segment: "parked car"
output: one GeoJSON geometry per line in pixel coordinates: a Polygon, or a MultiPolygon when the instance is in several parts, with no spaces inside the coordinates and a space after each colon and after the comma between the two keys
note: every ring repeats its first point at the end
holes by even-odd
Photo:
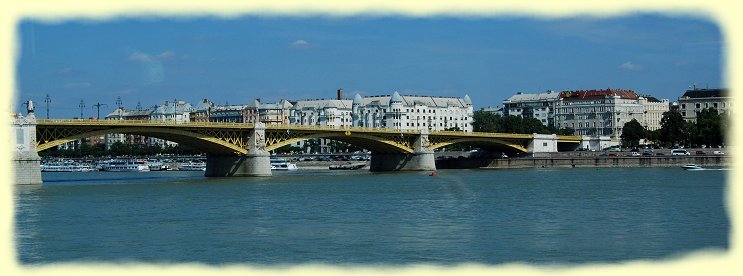
{"type": "Polygon", "coordinates": [[[638,151],[632,151],[630,154],[630,156],[636,157],[641,156],[640,152],[638,151]]]}
{"type": "Polygon", "coordinates": [[[714,151],[713,154],[716,155],[724,155],[725,153],[721,151],[714,151]]]}
{"type": "Polygon", "coordinates": [[[699,150],[694,153],[697,155],[705,155],[705,153],[706,152],[699,150]]]}
{"type": "Polygon", "coordinates": [[[664,153],[660,152],[656,153],[656,156],[664,156],[664,153]]]}
{"type": "Polygon", "coordinates": [[[671,151],[671,155],[674,156],[685,155],[689,155],[691,154],[687,151],[683,149],[672,149],[671,151]]]}

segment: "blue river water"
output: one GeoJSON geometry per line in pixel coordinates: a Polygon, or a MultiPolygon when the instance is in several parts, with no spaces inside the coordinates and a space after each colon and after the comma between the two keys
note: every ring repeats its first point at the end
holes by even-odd
{"type": "Polygon", "coordinates": [[[44,185],[17,188],[14,197],[17,259],[23,265],[68,262],[123,262],[273,265],[297,265],[313,263],[363,265],[452,264],[473,263],[492,265],[514,262],[537,264],[576,264],[618,262],[636,260],[661,260],[704,249],[729,250],[730,221],[723,201],[727,176],[725,171],[684,171],[679,168],[567,168],[563,169],[441,170],[433,177],[424,172],[371,173],[367,171],[317,171],[275,172],[271,178],[205,178],[202,172],[95,173],[43,173],[44,185]]]}

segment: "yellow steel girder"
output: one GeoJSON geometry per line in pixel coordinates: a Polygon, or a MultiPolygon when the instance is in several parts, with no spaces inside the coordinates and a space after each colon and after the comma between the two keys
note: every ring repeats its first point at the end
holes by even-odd
{"type": "Polygon", "coordinates": [[[243,154],[247,154],[247,149],[239,144],[244,144],[241,140],[238,145],[207,134],[184,130],[179,129],[154,127],[150,128],[134,127],[124,127],[122,128],[112,128],[102,129],[81,133],[44,142],[37,145],[37,151],[42,151],[65,143],[92,136],[116,133],[143,134],[156,137],[160,134],[165,134],[176,143],[180,136],[186,139],[195,139],[206,142],[210,145],[216,146],[219,151],[243,154]]]}
{"type": "Polygon", "coordinates": [[[522,152],[528,152],[528,150],[519,144],[499,139],[492,138],[486,137],[467,137],[463,138],[458,138],[450,139],[446,140],[432,139],[432,143],[429,147],[429,149],[434,150],[446,146],[458,143],[477,142],[493,144],[502,145],[515,149],[522,152]]]}
{"type": "MultiPolygon", "coordinates": [[[[410,143],[405,143],[391,139],[368,134],[369,133],[343,132],[334,131],[332,132],[299,132],[289,135],[281,135],[277,137],[276,132],[267,132],[266,146],[266,150],[271,151],[290,144],[311,139],[318,138],[332,139],[335,138],[342,138],[339,140],[345,140],[352,139],[370,141],[372,146],[377,143],[381,146],[391,147],[401,152],[408,153],[415,153],[410,143]]],[[[374,151],[374,148],[369,148],[367,149],[374,151]]]]}

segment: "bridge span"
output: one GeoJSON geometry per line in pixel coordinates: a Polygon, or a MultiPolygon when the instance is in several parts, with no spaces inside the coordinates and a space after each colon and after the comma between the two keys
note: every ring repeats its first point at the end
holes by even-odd
{"type": "MultiPolygon", "coordinates": [[[[135,134],[164,139],[202,150],[207,154],[207,167],[206,176],[271,176],[269,151],[301,141],[317,138],[332,139],[361,147],[372,152],[370,170],[375,171],[418,170],[436,170],[433,151],[452,144],[466,144],[489,150],[512,153],[556,152],[561,147],[577,148],[581,140],[581,136],[567,136],[528,134],[411,130],[377,128],[317,126],[202,122],[187,122],[179,123],[166,121],[50,119],[37,119],[30,109],[26,117],[19,115],[14,119],[17,149],[22,146],[25,153],[15,156],[25,156],[17,160],[29,160],[38,158],[38,152],[72,141],[88,137],[114,133],[135,134]]],[[[38,162],[35,169],[39,171],[38,162]]]]}

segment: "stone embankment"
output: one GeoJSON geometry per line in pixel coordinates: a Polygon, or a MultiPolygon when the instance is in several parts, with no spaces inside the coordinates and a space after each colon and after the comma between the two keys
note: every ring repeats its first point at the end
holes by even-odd
{"type": "Polygon", "coordinates": [[[558,157],[534,157],[500,158],[496,159],[490,158],[462,158],[441,160],[437,160],[436,165],[438,169],[490,168],[538,168],[561,167],[679,167],[689,163],[697,164],[703,167],[724,167],[729,166],[731,158],[726,156],[689,155],[691,156],[642,156],[638,157],[624,156],[580,156],[558,157]]]}

